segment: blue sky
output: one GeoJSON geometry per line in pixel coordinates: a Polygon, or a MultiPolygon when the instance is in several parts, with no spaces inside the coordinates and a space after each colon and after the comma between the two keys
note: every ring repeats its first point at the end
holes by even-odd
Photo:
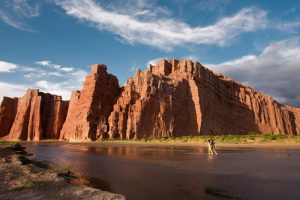
{"type": "Polygon", "coordinates": [[[37,88],[47,92],[62,95],[65,100],[69,99],[71,90],[80,89],[84,78],[93,63],[103,63],[107,65],[110,73],[117,75],[121,85],[125,83],[127,78],[133,75],[136,68],[146,69],[147,65],[160,58],[171,58],[199,60],[203,64],[218,73],[222,73],[236,80],[247,84],[256,89],[272,96],[280,102],[300,107],[300,40],[299,36],[300,26],[300,2],[296,0],[277,0],[271,1],[255,0],[117,0],[0,0],[0,96],[22,96],[26,88],[37,88]]]}

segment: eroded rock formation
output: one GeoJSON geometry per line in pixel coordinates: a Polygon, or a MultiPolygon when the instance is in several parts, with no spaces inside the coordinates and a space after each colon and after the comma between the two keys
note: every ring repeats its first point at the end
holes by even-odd
{"type": "Polygon", "coordinates": [[[65,119],[68,107],[68,101],[62,101],[61,97],[47,93],[40,92],[39,90],[33,89],[28,89],[23,97],[19,101],[15,118],[8,137],[9,140],[30,140],[53,139],[58,139],[63,124],[65,119]]]}
{"type": "Polygon", "coordinates": [[[94,64],[96,65],[92,65],[92,69],[91,73],[87,76],[85,80],[81,91],[73,91],[71,97],[70,104],[65,124],[64,123],[60,138],[61,140],[78,141],[92,141],[103,137],[108,131],[108,124],[107,119],[111,112],[114,104],[119,93],[119,88],[118,79],[114,76],[107,73],[107,67],[104,65],[94,64]]]}
{"type": "Polygon", "coordinates": [[[0,137],[2,137],[8,135],[9,133],[15,118],[18,105],[18,98],[15,98],[3,97],[3,99],[0,106],[0,137]]]}
{"type": "Polygon", "coordinates": [[[160,60],[155,66],[151,66],[144,72],[137,70],[135,76],[128,79],[127,84],[120,88],[116,77],[107,73],[107,66],[98,64],[92,65],[92,70],[85,80],[81,91],[73,91],[70,102],[62,101],[61,97],[43,93],[38,90],[29,89],[23,98],[4,98],[0,107],[0,136],[6,136],[11,140],[27,140],[56,139],[72,141],[93,141],[106,136],[113,138],[129,139],[155,137],[166,137],[186,135],[217,134],[244,134],[250,132],[255,132],[271,134],[277,134],[300,135],[300,109],[280,104],[268,96],[254,90],[246,85],[240,84],[224,76],[215,74],[197,62],[193,62],[189,60],[160,60]]]}
{"type": "Polygon", "coordinates": [[[199,63],[188,60],[160,60],[156,66],[151,66],[144,72],[138,70],[133,78],[128,79],[127,84],[122,88],[122,92],[109,118],[109,124],[110,128],[109,133],[110,137],[126,138],[161,137],[188,135],[211,134],[242,134],[254,131],[255,132],[278,134],[300,134],[300,109],[290,107],[278,103],[270,97],[255,91],[249,87],[238,83],[221,75],[217,75],[203,66],[199,63]]]}

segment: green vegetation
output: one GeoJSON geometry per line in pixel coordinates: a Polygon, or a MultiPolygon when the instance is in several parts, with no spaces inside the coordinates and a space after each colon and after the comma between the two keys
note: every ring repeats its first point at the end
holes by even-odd
{"type": "Polygon", "coordinates": [[[71,179],[77,178],[79,177],[75,176],[75,174],[71,171],[70,166],[68,166],[64,168],[58,168],[52,169],[53,172],[57,174],[58,177],[62,177],[68,180],[69,181],[71,179]]]}
{"type": "Polygon", "coordinates": [[[232,134],[222,135],[213,135],[191,136],[168,137],[162,138],[145,138],[136,140],[132,140],[104,139],[101,141],[106,142],[111,142],[132,143],[170,143],[191,144],[195,143],[200,144],[205,144],[209,138],[216,140],[218,144],[300,144],[300,136],[282,135],[263,134],[253,133],[247,133],[249,134],[241,135],[232,134]]]}
{"type": "Polygon", "coordinates": [[[71,172],[69,168],[70,167],[66,168],[54,169],[54,171],[57,175],[57,176],[66,178],[67,177],[71,176],[71,172]]]}
{"type": "Polygon", "coordinates": [[[16,142],[8,141],[0,140],[0,146],[12,146],[17,144],[20,142],[16,142]]]}
{"type": "Polygon", "coordinates": [[[40,184],[39,183],[33,180],[29,180],[25,179],[23,180],[21,180],[20,184],[16,187],[13,188],[13,190],[18,191],[22,190],[26,188],[31,188],[36,187],[40,184]]]}

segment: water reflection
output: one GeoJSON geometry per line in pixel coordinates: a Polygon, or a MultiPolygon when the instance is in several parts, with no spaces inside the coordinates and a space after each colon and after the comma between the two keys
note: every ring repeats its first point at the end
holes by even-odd
{"type": "Polygon", "coordinates": [[[300,184],[300,173],[295,172],[300,169],[300,151],[276,150],[276,151],[260,149],[230,148],[218,149],[218,155],[208,155],[206,147],[153,146],[127,145],[80,144],[56,143],[46,144],[40,143],[36,144],[32,143],[25,144],[28,153],[34,153],[36,158],[41,161],[48,161],[52,164],[62,167],[70,166],[72,170],[81,178],[75,181],[82,183],[89,184],[98,188],[124,194],[130,199],[170,199],[174,200],[178,199],[211,199],[204,191],[204,187],[211,186],[222,189],[231,193],[239,192],[238,196],[246,195],[251,197],[247,199],[266,199],[271,196],[284,199],[284,195],[282,191],[292,191],[293,195],[300,195],[297,189],[293,187],[300,184]],[[275,181],[279,178],[288,177],[286,180],[293,180],[293,182],[285,182],[279,183],[275,181]],[[275,189],[269,192],[262,188],[268,188],[272,183],[275,189]],[[287,166],[289,170],[283,171],[287,166]],[[260,196],[256,198],[255,194],[260,196]],[[279,188],[282,190],[275,190],[279,188]]]}

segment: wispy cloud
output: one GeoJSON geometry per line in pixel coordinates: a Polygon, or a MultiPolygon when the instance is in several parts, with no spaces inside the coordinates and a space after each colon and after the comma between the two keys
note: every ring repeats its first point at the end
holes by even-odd
{"type": "Polygon", "coordinates": [[[41,91],[53,94],[58,95],[63,97],[63,99],[67,99],[69,100],[72,88],[69,84],[68,82],[55,83],[44,80],[40,80],[42,81],[38,81],[33,85],[36,87],[40,89],[41,89],[41,91]]]}
{"type": "Polygon", "coordinates": [[[299,37],[271,43],[258,55],[246,55],[236,59],[227,61],[219,64],[207,64],[206,66],[218,72],[220,72],[238,81],[248,84],[258,90],[262,91],[271,95],[281,102],[300,107],[300,86],[299,82],[300,72],[300,39],[299,37]]]}
{"type": "Polygon", "coordinates": [[[16,64],[4,61],[1,61],[0,59],[0,72],[10,72],[18,68],[18,66],[16,64]]]}
{"type": "MultiPolygon", "coordinates": [[[[148,68],[150,65],[155,66],[159,60],[163,59],[163,58],[155,58],[153,59],[148,61],[146,65],[148,68]]],[[[167,58],[164,58],[164,60],[165,59],[167,58]]]]}
{"type": "Polygon", "coordinates": [[[24,85],[9,83],[4,82],[0,82],[0,92],[1,90],[0,97],[0,103],[2,100],[3,96],[14,97],[20,97],[24,95],[24,91],[25,91],[27,87],[24,85]]]}
{"type": "Polygon", "coordinates": [[[0,72],[7,72],[14,73],[14,77],[18,77],[14,80],[8,79],[0,81],[0,102],[3,96],[4,95],[13,97],[15,96],[19,97],[23,95],[24,91],[28,88],[32,88],[41,89],[41,91],[47,92],[58,95],[62,96],[64,100],[69,100],[72,90],[78,90],[81,86],[84,79],[87,74],[85,70],[80,69],[76,69],[72,67],[67,67],[71,69],[68,69],[58,64],[54,64],[49,61],[38,61],[37,64],[41,66],[33,67],[21,66],[17,64],[5,61],[0,61],[0,72]],[[18,83],[22,82],[23,84],[18,83]]]}
{"type": "Polygon", "coordinates": [[[28,26],[23,22],[27,19],[29,19],[34,17],[38,17],[40,13],[40,4],[38,1],[32,0],[1,0],[0,3],[0,20],[1,20],[8,25],[17,29],[28,31],[35,31],[28,26]]]}
{"type": "MultiPolygon", "coordinates": [[[[212,13],[216,16],[220,16],[224,15],[225,12],[227,8],[232,1],[233,0],[202,0],[200,1],[195,1],[198,3],[195,3],[194,7],[202,12],[208,12],[212,13]]],[[[188,1],[187,3],[189,3],[188,1]]]]}
{"type": "Polygon", "coordinates": [[[55,69],[66,72],[70,72],[74,70],[74,68],[70,67],[61,67],[63,66],[56,64],[50,62],[52,61],[47,60],[43,60],[41,61],[36,61],[35,63],[42,66],[53,67],[55,69]]]}
{"type": "MultiPolygon", "coordinates": [[[[88,22],[97,29],[110,31],[119,36],[124,40],[132,44],[137,43],[147,45],[166,50],[171,50],[177,46],[184,46],[188,44],[206,44],[223,46],[230,44],[231,40],[235,38],[243,32],[249,32],[258,30],[266,27],[267,20],[266,17],[267,13],[264,11],[254,7],[242,9],[233,16],[226,17],[209,26],[197,26],[193,27],[188,24],[181,21],[178,21],[172,18],[158,17],[142,19],[133,14],[126,14],[106,9],[94,0],[85,0],[81,1],[73,0],[56,0],[56,4],[63,8],[67,14],[80,20],[88,22]]],[[[148,12],[144,11],[142,14],[146,14],[148,12]]]]}
{"type": "Polygon", "coordinates": [[[296,32],[296,30],[300,28],[300,21],[288,21],[284,22],[281,22],[276,24],[274,27],[282,31],[289,32],[296,32]]]}

